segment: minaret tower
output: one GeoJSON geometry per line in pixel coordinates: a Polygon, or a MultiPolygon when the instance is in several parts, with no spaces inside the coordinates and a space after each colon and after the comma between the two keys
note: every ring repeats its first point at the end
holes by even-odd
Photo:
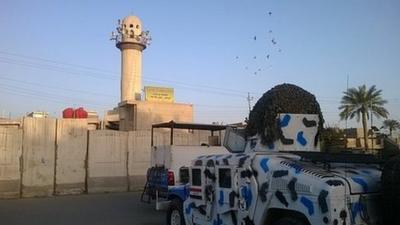
{"type": "Polygon", "coordinates": [[[148,31],[142,31],[142,24],[139,18],[133,15],[125,17],[122,21],[118,20],[118,27],[116,28],[116,32],[112,32],[111,40],[116,40],[116,46],[121,52],[121,102],[129,100],[141,100],[141,94],[142,86],[141,82],[142,62],[142,52],[150,43],[151,38],[148,31]]]}

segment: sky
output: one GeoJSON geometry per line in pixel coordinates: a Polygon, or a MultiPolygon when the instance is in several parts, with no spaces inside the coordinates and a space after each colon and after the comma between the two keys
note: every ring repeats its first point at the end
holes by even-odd
{"type": "MultiPolygon", "coordinates": [[[[152,43],[143,53],[143,86],[161,86],[174,88],[176,102],[194,104],[194,122],[208,123],[213,122],[231,123],[243,121],[249,112],[247,97],[250,92],[251,107],[263,93],[279,83],[293,83],[313,93],[320,103],[327,125],[344,127],[345,123],[339,119],[338,108],[342,94],[346,89],[348,76],[349,87],[356,87],[364,84],[368,86],[374,85],[383,90],[383,97],[389,101],[386,107],[390,113],[390,118],[400,120],[400,98],[399,94],[400,68],[400,0],[339,0],[331,1],[309,0],[300,1],[288,0],[253,0],[154,1],[150,0],[128,1],[100,1],[96,0],[78,1],[35,1],[1,0],[0,5],[0,117],[17,117],[36,110],[48,111],[51,115],[59,117],[64,107],[82,107],[97,111],[100,115],[118,105],[120,92],[120,52],[110,40],[110,33],[116,29],[117,20],[131,14],[141,17],[144,29],[150,31],[152,43]]],[[[349,126],[362,126],[355,121],[349,121],[349,126]]]]}

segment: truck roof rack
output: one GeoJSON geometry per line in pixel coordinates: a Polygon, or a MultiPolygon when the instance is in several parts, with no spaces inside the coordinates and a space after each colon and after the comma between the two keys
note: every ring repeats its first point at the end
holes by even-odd
{"type": "Polygon", "coordinates": [[[200,130],[205,130],[214,131],[225,130],[227,126],[228,125],[222,125],[208,124],[188,123],[182,123],[171,120],[171,121],[163,123],[155,124],[152,125],[152,128],[168,128],[181,129],[200,130]]]}
{"type": "Polygon", "coordinates": [[[215,131],[219,131],[224,130],[228,127],[233,126],[235,125],[224,125],[208,124],[188,123],[182,123],[171,120],[172,121],[162,123],[154,124],[152,125],[151,134],[151,146],[153,146],[153,132],[155,128],[169,128],[170,130],[170,144],[173,145],[173,130],[176,129],[201,130],[207,130],[211,132],[211,136],[213,136],[214,132],[215,131]]]}

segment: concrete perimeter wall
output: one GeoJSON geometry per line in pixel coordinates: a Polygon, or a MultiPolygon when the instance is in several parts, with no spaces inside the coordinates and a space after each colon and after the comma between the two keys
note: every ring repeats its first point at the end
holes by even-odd
{"type": "MultiPolygon", "coordinates": [[[[208,144],[208,136],[212,135],[210,131],[206,131],[196,130],[195,131],[189,132],[174,132],[174,145],[195,145],[208,144]]],[[[214,135],[218,135],[217,133],[214,135]]]]}
{"type": "Polygon", "coordinates": [[[20,185],[21,181],[20,168],[20,159],[22,151],[22,130],[15,128],[0,128],[0,198],[15,198],[20,196],[20,185]]]}
{"type": "MultiPolygon", "coordinates": [[[[144,187],[147,170],[150,166],[151,138],[151,131],[147,130],[137,131],[123,131],[101,130],[88,131],[86,120],[72,119],[30,118],[24,118],[22,128],[0,128],[0,198],[33,197],[72,194],[126,191],[135,191],[140,190],[144,187]]],[[[210,132],[190,132],[176,130],[174,134],[175,145],[199,145],[207,142],[210,132]]],[[[154,145],[170,144],[170,134],[168,129],[161,129],[154,132],[154,145]]]]}
{"type": "Polygon", "coordinates": [[[128,132],[115,131],[109,130],[97,130],[89,132],[88,165],[88,193],[104,192],[127,191],[128,187],[127,157],[128,151],[128,132]]]}
{"type": "Polygon", "coordinates": [[[23,150],[22,156],[23,160],[22,171],[22,197],[47,196],[52,195],[54,190],[54,176],[55,154],[56,138],[55,140],[56,130],[56,119],[50,119],[32,118],[26,117],[23,121],[23,150]]]}
{"type": "MultiPolygon", "coordinates": [[[[151,139],[151,131],[145,131],[130,131],[128,138],[128,148],[129,152],[128,165],[129,187],[131,191],[143,189],[144,185],[145,185],[147,169],[150,167],[151,139]]],[[[166,139],[167,133],[163,132],[154,132],[154,136],[153,139],[154,145],[161,145],[166,144],[167,140],[166,139]]]]}
{"type": "Polygon", "coordinates": [[[86,172],[87,142],[88,124],[86,119],[59,119],[57,122],[57,133],[56,166],[55,193],[60,195],[67,194],[79,194],[85,192],[86,172]]]}

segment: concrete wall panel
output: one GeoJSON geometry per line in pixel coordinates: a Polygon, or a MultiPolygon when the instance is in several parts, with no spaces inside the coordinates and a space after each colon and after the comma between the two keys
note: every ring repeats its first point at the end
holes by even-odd
{"type": "Polygon", "coordinates": [[[189,104],[167,103],[144,101],[128,101],[121,104],[119,110],[120,126],[120,130],[128,131],[135,130],[151,130],[151,125],[155,123],[159,123],[166,122],[173,120],[177,122],[193,122],[193,106],[189,104]]]}
{"type": "Polygon", "coordinates": [[[174,131],[173,144],[174,145],[190,145],[190,143],[197,142],[197,138],[194,134],[186,132],[184,132],[174,131]]]}
{"type": "Polygon", "coordinates": [[[127,164],[128,144],[127,140],[128,136],[128,132],[105,130],[89,131],[88,165],[88,193],[124,191],[128,190],[127,164]]]}
{"type": "MultiPolygon", "coordinates": [[[[184,130],[179,130],[174,132],[174,145],[193,145],[195,146],[203,144],[209,144],[209,140],[208,139],[210,135],[211,137],[211,133],[210,131],[200,130],[195,130],[191,132],[188,132],[184,130]]],[[[219,136],[219,132],[217,130],[215,133],[214,131],[214,136],[219,136]]],[[[222,131],[221,134],[222,136],[222,131]]]]}
{"type": "Polygon", "coordinates": [[[0,198],[15,198],[19,197],[20,193],[20,159],[22,152],[22,130],[15,128],[0,128],[0,198]]]}
{"type": "Polygon", "coordinates": [[[53,194],[54,181],[55,147],[56,119],[45,118],[47,119],[39,118],[32,118],[26,117],[23,121],[23,153],[22,196],[24,197],[45,196],[49,196],[53,194]]]}
{"type": "Polygon", "coordinates": [[[59,119],[57,122],[57,132],[56,177],[56,184],[55,193],[60,195],[67,194],[78,194],[85,191],[85,184],[86,172],[85,163],[87,151],[87,133],[88,125],[86,119],[59,119]]]}
{"type": "MultiPolygon", "coordinates": [[[[131,191],[143,189],[144,185],[145,185],[147,169],[150,167],[151,139],[151,131],[145,131],[133,131],[129,132],[128,141],[128,147],[129,153],[128,164],[129,186],[131,191]]],[[[154,132],[154,145],[163,145],[166,141],[166,137],[167,133],[163,132],[154,132]]]]}

